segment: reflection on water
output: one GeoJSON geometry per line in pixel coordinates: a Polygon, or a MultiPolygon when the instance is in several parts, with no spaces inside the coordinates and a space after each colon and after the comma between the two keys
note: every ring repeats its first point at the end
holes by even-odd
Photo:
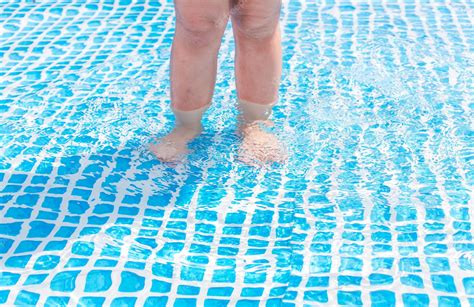
{"type": "Polygon", "coordinates": [[[233,78],[233,43],[230,30],[226,32],[219,61],[220,68],[213,105],[204,117],[205,132],[190,144],[191,153],[183,163],[162,164],[147,151],[148,143],[171,129],[173,120],[169,107],[168,60],[173,28],[171,2],[98,4],[75,1],[44,5],[40,3],[6,4],[0,23],[3,30],[0,43],[5,66],[0,68],[0,304],[159,304],[193,305],[259,302],[300,304],[468,305],[473,299],[472,185],[472,120],[473,74],[471,7],[465,3],[410,3],[285,1],[281,25],[284,29],[284,70],[279,103],[274,109],[272,130],[288,148],[288,162],[264,167],[253,167],[240,163],[233,78]]]}

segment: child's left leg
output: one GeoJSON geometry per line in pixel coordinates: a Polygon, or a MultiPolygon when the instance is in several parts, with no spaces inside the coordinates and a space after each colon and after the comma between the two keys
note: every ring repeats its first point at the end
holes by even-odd
{"type": "Polygon", "coordinates": [[[231,16],[236,46],[236,57],[235,61],[236,83],[238,95],[238,104],[241,114],[242,123],[241,128],[243,136],[240,158],[245,161],[258,160],[265,162],[280,162],[286,158],[284,149],[277,137],[262,129],[256,122],[267,120],[273,106],[277,101],[282,69],[282,61],[281,38],[279,23],[281,0],[233,0],[233,5],[231,9],[231,16]]]}

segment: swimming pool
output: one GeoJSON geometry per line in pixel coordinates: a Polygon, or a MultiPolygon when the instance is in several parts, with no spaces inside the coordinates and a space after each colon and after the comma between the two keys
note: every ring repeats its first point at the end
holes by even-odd
{"type": "Polygon", "coordinates": [[[288,164],[259,168],[243,165],[236,158],[235,88],[233,84],[233,38],[227,30],[219,59],[220,70],[213,105],[205,118],[205,133],[191,144],[193,151],[185,162],[174,165],[161,164],[145,149],[149,141],[171,129],[173,117],[168,108],[168,59],[174,24],[172,1],[0,1],[0,292],[0,305],[164,306],[236,306],[366,305],[379,306],[474,306],[473,173],[473,3],[468,1],[321,1],[285,1],[283,8],[284,70],[279,103],[273,114],[274,129],[287,144],[291,156],[288,164]]]}

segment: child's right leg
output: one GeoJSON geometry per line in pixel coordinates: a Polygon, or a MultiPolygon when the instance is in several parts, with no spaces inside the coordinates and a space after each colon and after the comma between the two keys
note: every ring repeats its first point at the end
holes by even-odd
{"type": "Polygon", "coordinates": [[[236,83],[238,98],[238,105],[241,115],[241,124],[240,128],[243,137],[240,149],[239,159],[250,164],[262,162],[267,163],[285,161],[287,157],[284,145],[275,135],[267,131],[258,122],[270,123],[267,120],[270,115],[273,105],[277,103],[282,69],[282,51],[279,21],[280,17],[281,0],[233,0],[234,5],[231,10],[232,23],[236,45],[236,83]]]}
{"type": "Polygon", "coordinates": [[[176,118],[176,125],[172,132],[160,140],[158,144],[151,145],[150,149],[159,159],[167,161],[174,160],[187,151],[186,143],[202,132],[201,119],[203,114],[211,102],[215,84],[217,69],[217,59],[222,37],[228,21],[231,3],[227,0],[175,0],[176,20],[176,28],[171,53],[171,106],[176,118]]]}

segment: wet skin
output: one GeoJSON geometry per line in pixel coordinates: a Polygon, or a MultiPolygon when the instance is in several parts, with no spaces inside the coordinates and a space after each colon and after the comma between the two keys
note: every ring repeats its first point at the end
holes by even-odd
{"type": "MultiPolygon", "coordinates": [[[[271,108],[278,99],[278,92],[281,76],[282,57],[279,21],[281,0],[175,0],[176,28],[171,53],[171,105],[175,110],[192,112],[211,103],[215,85],[217,70],[217,59],[222,37],[229,19],[231,19],[236,46],[235,59],[235,73],[238,98],[271,108]]],[[[254,159],[270,162],[280,162],[282,157],[278,156],[280,151],[272,152],[272,148],[282,148],[281,144],[276,136],[269,137],[269,132],[263,131],[258,132],[260,126],[256,125],[247,132],[241,130],[242,142],[240,154],[249,156],[240,159],[245,162],[254,159]]],[[[187,143],[202,132],[202,128],[200,124],[195,127],[182,127],[178,125],[167,135],[150,146],[150,150],[162,161],[173,161],[181,159],[187,152],[187,143]]],[[[256,119],[266,120],[268,116],[263,115],[256,119]]],[[[174,114],[177,119],[180,115],[174,114]]]]}

